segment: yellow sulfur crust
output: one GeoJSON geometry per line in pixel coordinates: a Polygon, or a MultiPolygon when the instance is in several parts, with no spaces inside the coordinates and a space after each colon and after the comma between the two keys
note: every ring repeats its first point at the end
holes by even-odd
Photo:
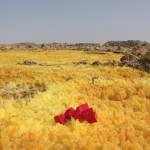
{"type": "Polygon", "coordinates": [[[4,86],[13,87],[24,87],[29,88],[37,85],[46,87],[46,91],[37,93],[34,98],[30,98],[29,103],[24,99],[17,101],[12,98],[8,100],[0,96],[0,149],[3,150],[150,150],[150,75],[144,72],[125,67],[111,66],[92,66],[91,62],[98,60],[102,63],[109,62],[113,60],[119,61],[122,55],[110,53],[108,55],[86,54],[81,51],[63,51],[20,51],[0,52],[0,87],[4,86]],[[90,125],[87,121],[80,122],[72,118],[66,125],[55,123],[53,116],[63,113],[70,107],[76,107],[83,103],[87,103],[97,112],[98,118],[98,122],[90,125]],[[16,64],[27,60],[32,60],[38,63],[47,63],[51,66],[41,66],[37,65],[29,66],[16,64]],[[88,58],[89,62],[85,65],[77,65],[77,61],[88,58]],[[94,80],[94,84],[92,84],[92,77],[99,77],[94,80]]]}

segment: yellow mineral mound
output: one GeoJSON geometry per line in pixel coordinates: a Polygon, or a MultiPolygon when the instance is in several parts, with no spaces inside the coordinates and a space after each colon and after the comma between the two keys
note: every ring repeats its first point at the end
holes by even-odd
{"type": "Polygon", "coordinates": [[[111,62],[115,59],[118,63],[123,54],[118,54],[108,53],[108,55],[94,54],[86,54],[81,51],[50,51],[16,51],[0,52],[0,136],[0,149],[5,150],[150,150],[150,74],[145,72],[126,67],[112,66],[110,65],[106,66],[100,65],[96,66],[90,65],[97,60],[101,63],[111,62]],[[80,122],[77,120],[72,119],[67,121],[67,124],[63,125],[55,122],[54,117],[55,116],[66,111],[65,110],[71,107],[77,108],[76,107],[87,102],[90,108],[91,106],[98,115],[98,123],[89,124],[87,121],[80,122]],[[27,65],[21,64],[26,60],[36,61],[36,65],[27,65]],[[75,63],[82,60],[87,60],[85,64],[75,63]],[[41,63],[45,63],[49,65],[38,65],[41,63]],[[36,92],[32,95],[32,93],[35,88],[36,92]],[[6,95],[10,95],[10,97],[6,97],[6,95]]]}

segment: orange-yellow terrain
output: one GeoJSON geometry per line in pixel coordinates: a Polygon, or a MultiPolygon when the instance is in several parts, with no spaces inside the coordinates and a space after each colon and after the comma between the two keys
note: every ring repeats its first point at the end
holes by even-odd
{"type": "Polygon", "coordinates": [[[92,66],[91,63],[98,60],[102,63],[109,62],[114,60],[119,61],[122,55],[118,54],[108,53],[108,55],[86,54],[81,51],[63,51],[18,51],[0,52],[0,149],[3,150],[150,150],[150,74],[130,68],[114,66],[105,66],[101,65],[97,66],[92,66]],[[65,126],[54,122],[54,116],[64,112],[70,107],[76,107],[87,102],[97,113],[98,117],[98,123],[89,124],[87,121],[80,122],[72,118],[65,126]],[[10,91],[16,89],[14,93],[18,94],[20,89],[24,89],[28,90],[35,86],[46,88],[44,92],[38,91],[33,97],[23,98],[20,97],[14,100],[14,97],[8,98],[3,96],[7,91],[2,87],[7,87],[10,91]],[[19,62],[21,63],[26,60],[32,60],[38,63],[46,63],[51,65],[49,66],[45,66],[33,65],[29,66],[25,65],[15,65],[19,62]],[[78,64],[79,60],[88,59],[87,64],[78,64]],[[99,77],[94,80],[92,84],[92,77],[99,77]]]}

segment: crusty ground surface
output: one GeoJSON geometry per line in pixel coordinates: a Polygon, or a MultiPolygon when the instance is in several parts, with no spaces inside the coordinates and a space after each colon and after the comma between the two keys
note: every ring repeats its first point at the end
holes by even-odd
{"type": "Polygon", "coordinates": [[[150,150],[150,74],[130,68],[114,66],[92,66],[91,63],[98,60],[102,63],[108,62],[114,60],[119,61],[122,55],[110,53],[108,55],[86,54],[81,51],[63,51],[18,51],[0,52],[0,135],[0,149],[5,150],[150,150]],[[79,104],[87,103],[97,112],[98,118],[98,122],[90,125],[87,121],[80,122],[72,118],[66,125],[55,123],[53,116],[63,113],[70,107],[76,108],[79,104]],[[2,87],[9,87],[10,91],[16,88],[18,93],[21,88],[29,89],[35,86],[47,87],[45,92],[39,92],[32,98],[15,100],[12,98],[8,99],[2,96],[6,91],[2,87]],[[38,63],[46,63],[51,66],[44,66],[34,65],[30,66],[24,65],[15,65],[19,62],[22,62],[26,60],[32,60],[38,63]],[[84,65],[78,65],[78,62],[84,59],[90,60],[84,65]],[[94,84],[92,84],[92,77],[99,77],[94,80],[94,84]]]}

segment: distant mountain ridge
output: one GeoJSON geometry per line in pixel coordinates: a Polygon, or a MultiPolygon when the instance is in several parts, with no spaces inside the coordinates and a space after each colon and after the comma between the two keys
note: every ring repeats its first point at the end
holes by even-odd
{"type": "Polygon", "coordinates": [[[144,46],[150,46],[150,44],[149,43],[145,41],[133,40],[129,40],[127,41],[110,41],[106,42],[103,46],[108,46],[106,47],[111,46],[120,46],[129,48],[137,46],[139,47],[144,46]]]}
{"type": "Polygon", "coordinates": [[[0,44],[0,51],[15,50],[36,50],[40,49],[45,50],[86,50],[84,51],[93,50],[98,50],[110,48],[113,49],[115,47],[122,47],[128,49],[143,49],[150,50],[150,44],[148,42],[136,40],[130,40],[126,41],[109,41],[102,45],[102,46],[98,43],[78,43],[74,44],[64,43],[52,43],[44,44],[46,43],[41,44],[31,43],[30,42],[26,43],[6,44],[0,44]]]}
{"type": "Polygon", "coordinates": [[[16,44],[0,44],[0,50],[14,50],[12,49],[19,50],[23,50],[27,49],[34,50],[40,49],[51,50],[80,50],[91,49],[93,50],[98,49],[102,46],[98,43],[79,43],[75,44],[61,43],[52,43],[48,44],[42,43],[44,44],[27,43],[18,43],[16,44]]]}

